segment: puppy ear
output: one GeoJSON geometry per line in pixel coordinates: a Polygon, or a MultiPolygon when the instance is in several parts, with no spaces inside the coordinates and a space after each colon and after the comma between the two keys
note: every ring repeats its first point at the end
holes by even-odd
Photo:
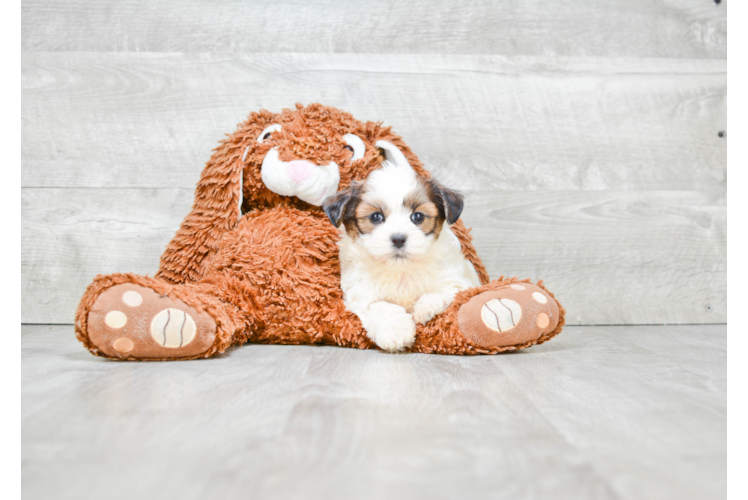
{"type": "Polygon", "coordinates": [[[331,222],[335,227],[339,227],[340,225],[347,205],[355,195],[356,188],[353,184],[345,189],[326,199],[323,204],[322,207],[331,222]]]}
{"type": "Polygon", "coordinates": [[[437,187],[437,191],[443,202],[446,220],[450,225],[455,223],[459,218],[464,206],[464,197],[459,193],[439,185],[437,187]]]}

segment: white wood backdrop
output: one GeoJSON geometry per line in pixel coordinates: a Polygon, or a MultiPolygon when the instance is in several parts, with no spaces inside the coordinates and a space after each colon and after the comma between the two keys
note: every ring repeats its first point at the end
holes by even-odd
{"type": "Polygon", "coordinates": [[[380,120],[393,126],[442,182],[467,194],[464,218],[492,278],[504,274],[544,280],[566,307],[570,324],[720,323],[726,321],[726,133],[726,61],[726,6],[709,0],[440,2],[287,1],[281,2],[34,1],[22,3],[22,321],[29,323],[71,323],[79,297],[95,274],[121,271],[154,274],[161,253],[191,206],[193,188],[213,146],[251,111],[264,108],[276,111],[297,103],[321,102],[346,109],[362,120],[380,120]]]}

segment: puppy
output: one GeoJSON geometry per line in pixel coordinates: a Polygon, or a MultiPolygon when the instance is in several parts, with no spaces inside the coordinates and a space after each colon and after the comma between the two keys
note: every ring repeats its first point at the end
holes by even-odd
{"type": "Polygon", "coordinates": [[[425,323],[448,307],[458,291],[479,285],[479,279],[471,263],[463,256],[459,241],[450,228],[460,216],[463,206],[463,197],[432,180],[423,179],[414,172],[403,156],[399,155],[400,162],[386,161],[362,183],[355,183],[324,202],[323,208],[331,221],[342,233],[338,243],[341,266],[341,283],[346,307],[360,318],[368,336],[383,350],[399,351],[411,346],[415,338],[416,323],[425,323]]]}

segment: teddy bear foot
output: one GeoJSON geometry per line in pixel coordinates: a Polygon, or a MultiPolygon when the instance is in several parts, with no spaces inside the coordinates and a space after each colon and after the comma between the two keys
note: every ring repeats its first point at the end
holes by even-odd
{"type": "Polygon", "coordinates": [[[180,300],[161,295],[149,288],[131,283],[125,283],[110,287],[97,298],[88,315],[88,335],[91,342],[104,356],[123,359],[165,359],[197,357],[210,349],[216,339],[216,321],[205,312],[199,312],[180,300]]]}
{"type": "Polygon", "coordinates": [[[560,317],[558,304],[552,296],[541,287],[528,282],[516,282],[497,289],[485,291],[474,296],[458,310],[458,325],[461,333],[478,347],[487,348],[514,346],[519,349],[537,343],[541,337],[554,331],[558,325],[560,317]]]}

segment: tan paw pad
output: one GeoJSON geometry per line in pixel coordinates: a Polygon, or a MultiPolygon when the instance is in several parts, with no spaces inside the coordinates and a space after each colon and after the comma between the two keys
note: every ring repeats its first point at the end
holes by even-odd
{"type": "Polygon", "coordinates": [[[131,307],[137,307],[141,305],[143,298],[141,294],[133,290],[130,290],[123,293],[122,298],[123,302],[127,305],[131,307]]]}
{"type": "Polygon", "coordinates": [[[536,318],[536,325],[541,328],[545,328],[549,325],[550,321],[550,319],[548,315],[544,313],[539,313],[537,317],[536,318]]]}
{"type": "Polygon", "coordinates": [[[122,337],[115,340],[112,345],[115,350],[121,353],[125,354],[133,350],[134,344],[131,339],[126,338],[122,337]]]}
{"type": "Polygon", "coordinates": [[[187,345],[194,339],[196,331],[196,326],[192,317],[183,311],[173,308],[168,308],[158,313],[153,319],[150,326],[150,333],[159,345],[169,348],[179,348],[187,345]]]}
{"type": "Polygon", "coordinates": [[[532,293],[532,298],[537,302],[541,304],[546,304],[548,300],[546,296],[543,294],[539,292],[536,292],[532,293]]]}
{"type": "Polygon", "coordinates": [[[507,331],[515,327],[519,322],[522,316],[522,309],[518,303],[509,299],[493,299],[486,303],[481,310],[481,317],[485,325],[489,328],[495,331],[502,332],[507,331]]]}
{"type": "Polygon", "coordinates": [[[161,359],[195,357],[208,351],[215,342],[217,325],[214,319],[206,312],[201,312],[178,299],[163,295],[150,288],[132,283],[124,283],[110,287],[100,294],[89,311],[87,322],[87,333],[91,342],[99,352],[109,357],[135,359],[161,359]]]}
{"type": "Polygon", "coordinates": [[[116,311],[111,311],[106,315],[105,320],[106,325],[111,328],[118,329],[124,327],[127,322],[127,316],[123,312],[115,310],[116,311]]]}
{"type": "Polygon", "coordinates": [[[484,291],[474,296],[458,310],[458,326],[463,335],[477,346],[486,348],[495,347],[522,346],[538,339],[545,333],[552,331],[558,325],[559,315],[558,304],[541,288],[531,283],[514,283],[498,289],[484,291]]]}

